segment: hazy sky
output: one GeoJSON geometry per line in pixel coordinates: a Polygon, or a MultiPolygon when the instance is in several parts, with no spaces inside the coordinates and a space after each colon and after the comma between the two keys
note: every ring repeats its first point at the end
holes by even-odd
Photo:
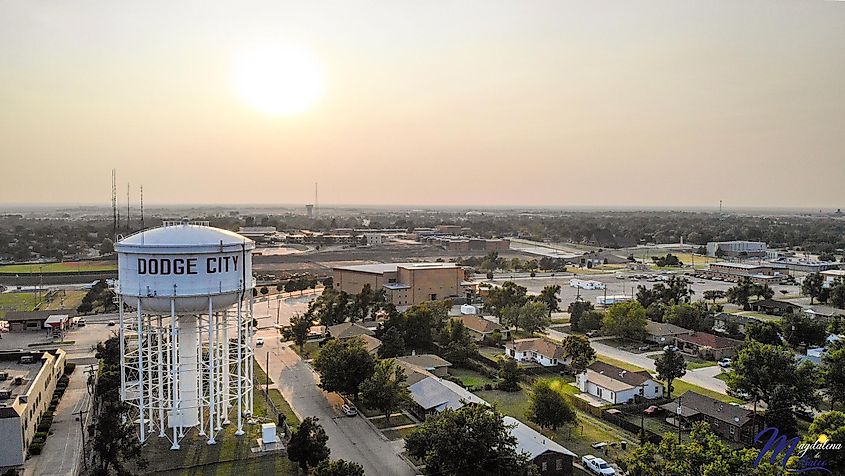
{"type": "Polygon", "coordinates": [[[585,1],[295,1],[20,1],[0,1],[0,203],[109,203],[111,167],[117,168],[122,202],[127,181],[143,184],[146,203],[303,203],[312,201],[314,182],[319,182],[321,204],[628,205],[718,205],[719,199],[736,206],[845,206],[845,2],[747,0],[585,1]],[[309,111],[289,117],[271,117],[245,104],[233,88],[233,66],[245,49],[266,43],[292,44],[309,50],[324,71],[325,91],[309,111]]]}

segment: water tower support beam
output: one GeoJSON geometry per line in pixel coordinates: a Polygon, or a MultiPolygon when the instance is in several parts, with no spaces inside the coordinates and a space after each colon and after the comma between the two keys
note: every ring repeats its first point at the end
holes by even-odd
{"type": "Polygon", "coordinates": [[[215,326],[213,308],[212,297],[209,295],[208,302],[209,325],[208,330],[209,346],[209,387],[210,391],[209,422],[209,438],[207,442],[210,446],[216,444],[214,437],[215,433],[214,426],[216,416],[215,409],[215,371],[215,341],[214,337],[215,326]]]}
{"type": "MultiPolygon", "coordinates": [[[[121,369],[126,369],[125,342],[125,333],[123,297],[121,293],[118,297],[119,305],[119,344],[121,357],[120,360],[121,369]]],[[[121,401],[126,401],[126,372],[121,370],[121,378],[120,395],[121,401]]]]}
{"type": "Polygon", "coordinates": [[[164,361],[163,354],[163,344],[162,340],[163,336],[162,329],[162,318],[159,314],[157,317],[157,327],[156,331],[157,341],[157,392],[159,428],[159,437],[165,437],[164,406],[165,402],[164,397],[164,389],[163,366],[164,361]]]}
{"type": "Polygon", "coordinates": [[[229,328],[228,310],[223,310],[223,340],[224,344],[223,351],[223,367],[224,369],[222,382],[224,392],[223,405],[222,412],[223,410],[224,419],[223,423],[226,425],[230,424],[229,414],[231,406],[230,403],[231,394],[230,385],[230,351],[229,328]]]}
{"type": "MultiPolygon", "coordinates": [[[[248,410],[252,415],[254,411],[254,355],[251,350],[248,352],[249,356],[249,363],[247,367],[249,384],[247,389],[249,398],[248,403],[248,410]]],[[[250,296],[249,305],[249,313],[247,321],[248,343],[248,348],[253,350],[253,327],[254,305],[254,297],[250,296]]]]}
{"type": "Polygon", "coordinates": [[[144,387],[143,337],[143,321],[141,300],[139,296],[137,299],[137,316],[138,352],[138,379],[139,401],[140,442],[144,443],[146,438],[145,427],[145,421],[146,417],[144,387]]]}
{"type": "Polygon", "coordinates": [[[197,354],[198,370],[197,375],[198,401],[201,406],[199,413],[199,436],[206,436],[204,416],[205,409],[201,407],[208,400],[205,397],[205,391],[203,377],[208,364],[204,364],[202,347],[201,343],[202,327],[202,321],[201,316],[198,316],[198,332],[200,344],[196,348],[197,354]]]}
{"type": "Polygon", "coordinates": [[[242,352],[242,337],[243,331],[242,310],[243,294],[241,294],[237,307],[237,314],[236,318],[237,324],[237,392],[237,430],[235,434],[238,436],[244,435],[243,427],[242,416],[243,411],[242,404],[243,400],[242,385],[242,365],[243,361],[242,352]]]}
{"type": "Polygon", "coordinates": [[[174,420],[170,422],[173,429],[173,434],[171,450],[179,450],[178,428],[176,424],[178,400],[177,389],[177,351],[176,338],[177,332],[176,327],[175,298],[171,298],[171,313],[170,324],[171,330],[170,334],[171,354],[171,364],[169,369],[171,373],[171,413],[169,417],[174,420]]]}

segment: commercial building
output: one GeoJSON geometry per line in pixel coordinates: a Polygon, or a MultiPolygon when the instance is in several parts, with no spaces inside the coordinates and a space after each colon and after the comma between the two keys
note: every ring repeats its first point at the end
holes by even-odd
{"type": "Polygon", "coordinates": [[[836,279],[840,279],[845,280],[845,270],[835,269],[823,271],[821,273],[824,277],[824,286],[829,287],[833,284],[836,279]]]}
{"type": "Polygon", "coordinates": [[[377,264],[342,266],[333,268],[333,285],[336,290],[357,295],[367,284],[374,290],[385,289],[388,300],[397,306],[409,306],[429,301],[463,297],[465,287],[474,285],[464,281],[464,269],[453,263],[393,263],[389,264],[377,264]]]}
{"type": "Polygon", "coordinates": [[[62,349],[46,351],[0,351],[0,443],[0,467],[13,467],[22,465],[26,458],[27,450],[35,435],[40,418],[49,407],[57,382],[64,372],[66,354],[62,349]]]}
{"type": "Polygon", "coordinates": [[[63,316],[70,319],[76,315],[76,310],[72,309],[59,309],[57,310],[31,311],[10,311],[2,318],[9,323],[9,328],[10,332],[36,331],[43,331],[45,328],[45,324],[51,316],[63,316]]]}
{"type": "Polygon", "coordinates": [[[510,241],[505,239],[497,239],[469,238],[464,236],[444,235],[434,234],[421,235],[418,240],[422,243],[443,247],[446,251],[455,252],[464,252],[477,251],[481,252],[500,251],[510,250],[510,241]]]}
{"type": "Polygon", "coordinates": [[[257,242],[270,242],[277,232],[276,227],[270,226],[246,226],[244,227],[240,227],[238,233],[257,242]]]}
{"type": "Polygon", "coordinates": [[[841,264],[834,261],[820,261],[803,258],[784,257],[770,260],[771,264],[780,266],[790,271],[793,271],[807,273],[814,273],[823,272],[827,270],[838,270],[841,266],[841,264]]]}
{"type": "Polygon", "coordinates": [[[753,283],[764,284],[776,284],[780,283],[788,277],[788,273],[783,266],[772,264],[761,264],[757,265],[751,264],[728,262],[710,263],[709,269],[703,271],[704,275],[709,278],[736,282],[741,278],[749,278],[753,283]]]}
{"type": "Polygon", "coordinates": [[[581,391],[613,404],[626,403],[633,400],[638,396],[647,399],[662,398],[664,393],[664,385],[653,378],[649,372],[643,370],[634,372],[599,361],[597,361],[588,366],[586,370],[576,376],[576,384],[581,391]]]}
{"type": "Polygon", "coordinates": [[[716,257],[716,256],[747,257],[766,257],[767,246],[765,242],[745,241],[725,241],[723,242],[708,242],[706,246],[707,256],[716,257]]]}

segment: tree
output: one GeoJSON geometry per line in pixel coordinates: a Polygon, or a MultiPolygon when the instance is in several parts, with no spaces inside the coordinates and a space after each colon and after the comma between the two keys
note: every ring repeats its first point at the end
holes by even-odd
{"type": "Polygon", "coordinates": [[[133,427],[130,406],[120,399],[120,350],[118,337],[113,337],[97,345],[96,357],[101,360],[101,369],[94,395],[95,433],[93,444],[95,468],[93,472],[97,475],[108,475],[113,471],[118,474],[128,474],[127,464],[133,462],[141,469],[145,469],[148,463],[142,456],[140,443],[133,427]]]}
{"type": "Polygon", "coordinates": [[[813,273],[807,275],[804,279],[801,285],[801,292],[806,295],[810,296],[810,304],[812,305],[815,298],[822,298],[824,291],[824,276],[819,273],[813,273]]]}
{"type": "Polygon", "coordinates": [[[506,357],[502,357],[499,361],[499,369],[498,376],[501,381],[498,385],[498,389],[501,390],[511,392],[516,391],[520,389],[519,383],[522,374],[522,370],[519,366],[516,360],[506,357]]]}
{"type": "Polygon", "coordinates": [[[288,340],[293,340],[295,344],[299,346],[300,350],[300,353],[302,353],[304,345],[308,337],[312,323],[309,317],[305,317],[297,313],[290,318],[290,326],[286,327],[282,335],[288,340]]]}
{"type": "Polygon", "coordinates": [[[384,332],[381,337],[382,343],[378,350],[379,356],[383,358],[397,357],[405,354],[405,342],[401,332],[397,327],[391,327],[384,332]]]}
{"type": "Polygon", "coordinates": [[[726,296],[729,302],[742,306],[745,311],[750,309],[749,303],[752,292],[752,284],[749,278],[745,277],[741,277],[738,281],[736,285],[728,289],[726,293],[726,296]]]}
{"type": "Polygon", "coordinates": [[[359,464],[355,462],[340,459],[338,460],[323,460],[316,469],[313,476],[364,476],[365,474],[363,467],[359,464]]]}
{"type": "Polygon", "coordinates": [[[589,341],[586,337],[577,335],[568,335],[562,342],[564,359],[570,359],[569,365],[576,374],[583,372],[596,358],[596,352],[591,346],[589,341]]]}
{"type": "Polygon", "coordinates": [[[662,355],[656,360],[655,364],[659,379],[667,381],[667,397],[670,398],[673,388],[672,384],[675,379],[683,377],[686,373],[687,364],[682,354],[671,347],[667,347],[662,355]]]}
{"type": "Polygon", "coordinates": [[[100,247],[100,254],[103,255],[114,253],[114,244],[112,240],[108,238],[104,238],[104,239],[100,247]]]}
{"type": "Polygon", "coordinates": [[[711,431],[708,423],[703,422],[694,423],[687,442],[680,445],[672,434],[666,434],[660,444],[646,443],[633,451],[620,462],[630,476],[731,476],[735,475],[752,476],[772,476],[784,474],[783,470],[766,462],[754,465],[760,450],[748,448],[733,450],[721,439],[711,431]]]}
{"type": "Polygon", "coordinates": [[[560,311],[560,300],[557,296],[561,291],[561,285],[550,285],[543,288],[538,297],[540,302],[542,302],[546,305],[550,318],[552,313],[560,311]]]}
{"type": "Polygon", "coordinates": [[[448,314],[451,304],[441,301],[435,302],[425,302],[411,307],[403,313],[404,319],[404,338],[406,346],[412,349],[427,349],[431,348],[435,337],[445,326],[448,320],[448,314]]]}
{"type": "Polygon", "coordinates": [[[594,309],[593,305],[587,301],[574,301],[568,305],[568,311],[570,314],[570,326],[572,330],[581,330],[580,323],[581,318],[585,313],[594,309]]]}
{"type": "Polygon", "coordinates": [[[751,293],[759,299],[771,299],[774,295],[774,290],[766,283],[762,284],[753,284],[751,293]]]}
{"type": "MultiPolygon", "coordinates": [[[[804,439],[805,443],[812,444],[818,442],[820,435],[826,435],[828,443],[833,444],[845,445],[845,413],[837,411],[832,411],[816,416],[810,426],[804,439]]],[[[832,451],[824,451],[820,457],[826,462],[826,467],[834,474],[842,474],[845,470],[845,455],[842,450],[836,450],[832,451]]]]}
{"type": "Polygon", "coordinates": [[[503,311],[506,307],[514,305],[521,306],[528,300],[527,293],[527,288],[518,285],[511,281],[507,281],[500,287],[495,287],[491,288],[485,301],[485,308],[493,313],[496,317],[501,317],[503,311]]]}
{"type": "Polygon", "coordinates": [[[514,328],[518,331],[520,324],[520,316],[521,306],[516,305],[510,305],[501,310],[500,323],[504,326],[508,328],[514,328]]]}
{"type": "Polygon", "coordinates": [[[327,391],[335,391],[343,394],[352,395],[357,401],[360,385],[374,373],[375,359],[371,353],[367,351],[361,339],[357,338],[344,339],[346,340],[331,339],[325,343],[314,360],[313,364],[315,369],[320,374],[320,387],[327,391]]]}
{"type": "Polygon", "coordinates": [[[765,344],[780,345],[783,343],[780,334],[781,329],[777,322],[766,321],[764,322],[752,322],[745,325],[746,338],[765,344]]]}
{"type": "Polygon", "coordinates": [[[309,469],[317,466],[321,463],[329,459],[330,454],[330,450],[327,446],[328,437],[320,424],[317,417],[306,417],[292,433],[287,449],[288,457],[290,461],[297,463],[302,470],[307,473],[309,469]]]}
{"type": "Polygon", "coordinates": [[[783,317],[780,323],[782,334],[787,342],[794,347],[803,344],[810,346],[821,345],[825,342],[827,335],[826,325],[823,323],[803,314],[795,313],[787,313],[783,317]]]}
{"type": "Polygon", "coordinates": [[[456,410],[447,409],[439,414],[427,419],[406,438],[405,448],[410,456],[424,463],[428,474],[460,476],[515,476],[526,475],[533,466],[528,462],[527,455],[518,453],[516,447],[516,438],[512,436],[500,413],[487,406],[471,404],[456,410]]]}
{"type": "Polygon", "coordinates": [[[519,326],[530,335],[545,330],[551,323],[546,305],[542,302],[532,301],[522,305],[519,312],[519,326]]]}
{"type": "Polygon", "coordinates": [[[841,277],[837,277],[831,285],[829,289],[829,300],[832,305],[836,307],[841,309],[845,309],[845,280],[841,277]]]}
{"type": "Polygon", "coordinates": [[[603,333],[609,335],[623,336],[634,339],[641,339],[645,337],[645,328],[647,323],[646,312],[642,305],[637,301],[628,301],[621,303],[612,305],[608,310],[603,319],[603,333]]]}
{"type": "Polygon", "coordinates": [[[725,296],[725,291],[719,290],[705,290],[703,293],[703,298],[712,301],[715,305],[716,299],[723,299],[725,296]]]}
{"type": "Polygon", "coordinates": [[[478,346],[469,333],[462,321],[455,319],[450,321],[442,341],[445,348],[444,350],[445,358],[454,364],[458,365],[462,365],[471,357],[478,353],[478,346]]]}
{"type": "Polygon", "coordinates": [[[701,302],[690,303],[682,303],[669,307],[664,317],[664,321],[684,328],[699,331],[707,331],[713,328],[715,318],[715,314],[711,308],[705,303],[701,302]]]}
{"type": "Polygon", "coordinates": [[[580,331],[589,331],[598,330],[602,328],[604,317],[605,314],[600,311],[592,310],[585,313],[582,317],[580,323],[580,331]]]}
{"type": "Polygon", "coordinates": [[[361,394],[367,407],[381,410],[387,419],[403,402],[409,398],[409,392],[407,387],[404,383],[406,379],[403,369],[397,365],[392,359],[385,359],[378,362],[372,375],[361,384],[361,394]]]}
{"type": "Polygon", "coordinates": [[[832,407],[836,407],[843,408],[845,401],[845,347],[840,346],[829,351],[823,356],[821,372],[822,378],[826,392],[832,407]]]}
{"type": "Polygon", "coordinates": [[[529,408],[527,414],[528,419],[547,429],[555,430],[560,427],[566,424],[573,424],[576,420],[576,414],[571,405],[561,393],[551,387],[548,381],[544,380],[537,380],[532,387],[529,397],[529,408]]]}
{"type": "Polygon", "coordinates": [[[793,353],[784,347],[758,343],[754,341],[748,341],[738,354],[737,358],[732,362],[733,372],[727,374],[726,379],[729,390],[736,393],[748,395],[754,402],[763,401],[771,407],[780,410],[766,415],[767,421],[775,423],[780,429],[793,423],[792,408],[799,405],[814,407],[818,401],[816,390],[817,373],[814,365],[806,361],[797,363],[793,353]]]}

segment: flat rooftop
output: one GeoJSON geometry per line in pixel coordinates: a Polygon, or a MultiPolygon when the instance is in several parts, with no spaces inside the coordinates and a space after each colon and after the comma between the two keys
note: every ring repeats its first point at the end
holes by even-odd
{"type": "Polygon", "coordinates": [[[25,364],[19,363],[21,353],[16,353],[12,354],[0,354],[0,373],[8,372],[8,377],[4,380],[0,381],[0,392],[9,391],[12,396],[8,399],[0,399],[0,407],[4,407],[11,406],[15,401],[17,396],[25,394],[43,366],[42,353],[33,353],[34,357],[33,363],[29,364],[25,364]],[[21,384],[15,384],[15,379],[19,377],[23,380],[21,384]]]}
{"type": "Polygon", "coordinates": [[[377,274],[383,274],[389,272],[396,272],[400,267],[410,269],[451,269],[459,267],[454,263],[440,263],[435,262],[431,263],[390,263],[368,264],[358,265],[338,266],[333,269],[377,274]]]}

